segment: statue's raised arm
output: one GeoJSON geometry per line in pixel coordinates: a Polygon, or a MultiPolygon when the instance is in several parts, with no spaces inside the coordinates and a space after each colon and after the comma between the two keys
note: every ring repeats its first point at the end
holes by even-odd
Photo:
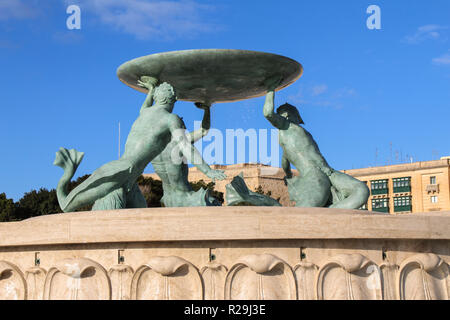
{"type": "Polygon", "coordinates": [[[211,105],[209,104],[197,102],[196,101],[195,106],[198,108],[204,110],[204,113],[200,128],[188,134],[188,139],[192,142],[190,143],[194,143],[196,142],[208,134],[210,127],[211,118],[210,111],[211,105]]]}
{"type": "Polygon", "coordinates": [[[146,98],[141,108],[141,112],[145,109],[150,107],[153,105],[153,101],[154,91],[156,86],[158,82],[158,79],[153,77],[146,76],[142,76],[140,80],[137,81],[138,85],[149,90],[146,98]]]}
{"type": "Polygon", "coordinates": [[[279,76],[268,78],[265,82],[268,91],[267,91],[265,103],[263,109],[263,113],[265,118],[275,127],[281,130],[288,128],[289,123],[286,119],[275,113],[274,108],[274,102],[275,90],[282,80],[283,79],[279,76]]]}
{"type": "MultiPolygon", "coordinates": [[[[205,162],[200,153],[195,147],[187,138],[185,132],[184,126],[182,121],[177,115],[172,115],[169,120],[169,127],[172,134],[172,139],[177,142],[179,149],[183,155],[187,160],[195,166],[203,173],[207,176],[214,181],[216,180],[222,180],[226,178],[226,176],[222,170],[214,170],[205,162]]],[[[174,156],[178,153],[174,152],[174,156]]]]}

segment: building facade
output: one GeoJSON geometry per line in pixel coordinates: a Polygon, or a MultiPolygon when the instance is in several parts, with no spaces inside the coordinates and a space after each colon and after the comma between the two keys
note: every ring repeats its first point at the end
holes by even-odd
{"type": "MultiPolygon", "coordinates": [[[[347,170],[342,171],[366,183],[370,190],[370,197],[366,205],[362,209],[393,214],[400,214],[437,211],[450,211],[450,158],[443,158],[439,160],[386,166],[347,170]]],[[[282,205],[291,207],[296,204],[289,200],[288,191],[283,179],[285,174],[282,169],[260,164],[235,164],[233,165],[211,165],[215,169],[225,170],[227,177],[224,181],[216,181],[215,190],[225,193],[225,185],[230,183],[233,177],[242,173],[249,189],[255,192],[258,188],[266,193],[270,191],[271,197],[278,199],[282,205]]],[[[194,167],[189,170],[189,180],[193,182],[202,180],[208,183],[210,179],[194,167]]],[[[145,174],[154,179],[159,179],[156,174],[145,174]]],[[[299,173],[293,170],[295,175],[299,173]]]]}
{"type": "Polygon", "coordinates": [[[450,180],[450,158],[443,158],[439,160],[368,168],[347,170],[342,171],[362,181],[366,182],[370,190],[370,198],[364,209],[393,214],[439,211],[446,211],[450,210],[450,194],[449,190],[450,180]]]}

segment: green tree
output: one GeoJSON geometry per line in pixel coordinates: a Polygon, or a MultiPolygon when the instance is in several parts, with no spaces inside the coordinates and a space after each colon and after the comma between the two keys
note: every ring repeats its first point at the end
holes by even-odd
{"type": "Polygon", "coordinates": [[[0,197],[0,222],[6,222],[14,220],[17,207],[13,200],[11,199],[7,199],[6,194],[1,192],[0,197]]]}
{"type": "Polygon", "coordinates": [[[163,193],[162,183],[160,180],[156,180],[150,177],[145,177],[141,175],[138,179],[137,182],[146,201],[148,207],[161,207],[161,200],[163,193]]]}
{"type": "Polygon", "coordinates": [[[27,219],[28,218],[43,215],[59,213],[61,212],[57,199],[55,190],[49,190],[42,188],[37,191],[33,190],[24,194],[24,196],[19,200],[17,209],[15,217],[19,220],[27,219]]]}
{"type": "MultiPolygon", "coordinates": [[[[162,207],[161,200],[163,194],[162,181],[158,180],[148,177],[140,176],[137,182],[147,202],[147,207],[162,207]]],[[[202,188],[211,190],[211,194],[215,197],[222,203],[224,202],[223,193],[219,192],[214,189],[215,183],[213,182],[207,183],[202,180],[195,182],[190,182],[191,187],[195,192],[202,188]]]]}
{"type": "MultiPolygon", "coordinates": [[[[33,190],[24,194],[24,196],[20,199],[16,205],[16,211],[15,209],[14,219],[19,220],[27,219],[27,218],[44,215],[62,213],[62,211],[59,205],[55,189],[48,190],[45,188],[41,188],[37,191],[33,190]]],[[[85,175],[72,182],[69,185],[69,191],[73,189],[89,177],[89,175],[85,175]]],[[[78,211],[91,211],[92,205],[75,210],[78,211]]]]}
{"type": "MultiPolygon", "coordinates": [[[[260,184],[255,190],[254,192],[258,193],[262,195],[267,195],[265,196],[271,197],[272,195],[272,193],[269,189],[266,193],[260,184]]],[[[275,200],[280,201],[281,197],[279,197],[275,200]]]]}
{"type": "MultiPolygon", "coordinates": [[[[16,203],[11,199],[7,199],[4,193],[0,194],[0,222],[8,221],[23,220],[32,217],[51,214],[63,213],[59,205],[55,189],[47,190],[45,187],[38,190],[32,190],[28,192],[16,203]]],[[[161,200],[163,193],[162,182],[148,177],[140,176],[137,182],[147,202],[147,207],[161,207],[161,200]]],[[[214,182],[207,183],[202,180],[190,183],[194,192],[202,188],[211,190],[211,194],[223,203],[224,201],[223,193],[214,190],[215,184],[214,182]]],[[[85,175],[69,183],[69,192],[77,186],[87,179],[91,175],[85,175]]],[[[75,211],[90,211],[93,205],[89,205],[78,209],[75,211]]]]}

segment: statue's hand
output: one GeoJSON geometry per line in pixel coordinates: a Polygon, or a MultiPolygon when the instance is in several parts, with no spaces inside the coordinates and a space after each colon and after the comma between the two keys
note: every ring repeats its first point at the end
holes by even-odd
{"type": "Polygon", "coordinates": [[[264,82],[264,84],[268,91],[274,91],[281,83],[283,79],[284,78],[280,75],[276,75],[266,79],[264,82]]]}
{"type": "Polygon", "coordinates": [[[211,170],[205,174],[214,181],[217,180],[223,180],[227,177],[223,170],[211,170]]]}
{"type": "Polygon", "coordinates": [[[157,84],[158,83],[158,79],[154,77],[146,76],[142,76],[137,82],[138,85],[145,88],[149,89],[149,90],[154,88],[157,84]]]}
{"type": "Polygon", "coordinates": [[[204,103],[198,102],[196,102],[195,105],[198,108],[203,110],[207,110],[207,109],[211,108],[211,104],[204,103]]]}

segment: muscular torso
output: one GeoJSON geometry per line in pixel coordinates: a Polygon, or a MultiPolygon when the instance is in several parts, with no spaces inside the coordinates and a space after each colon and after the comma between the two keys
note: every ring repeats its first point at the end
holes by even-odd
{"type": "Polygon", "coordinates": [[[284,152],[284,157],[297,168],[300,172],[308,170],[312,165],[320,169],[330,168],[323,156],[322,156],[318,147],[311,134],[300,126],[293,123],[289,123],[289,127],[284,130],[280,130],[279,135],[279,142],[284,152]]]}
{"type": "Polygon", "coordinates": [[[126,159],[131,162],[135,170],[136,174],[141,174],[150,161],[152,161],[157,155],[163,151],[171,139],[171,134],[169,126],[169,118],[175,116],[163,109],[153,107],[141,111],[140,115],[133,124],[127,139],[124,153],[121,159],[126,159]]]}
{"type": "Polygon", "coordinates": [[[176,147],[176,142],[171,141],[161,153],[152,160],[152,164],[156,173],[157,173],[163,183],[163,188],[169,187],[184,191],[193,191],[188,181],[188,166],[183,160],[180,164],[179,161],[182,156],[179,151],[173,151],[176,147]],[[177,159],[172,159],[172,152],[174,155],[177,159]]]}

